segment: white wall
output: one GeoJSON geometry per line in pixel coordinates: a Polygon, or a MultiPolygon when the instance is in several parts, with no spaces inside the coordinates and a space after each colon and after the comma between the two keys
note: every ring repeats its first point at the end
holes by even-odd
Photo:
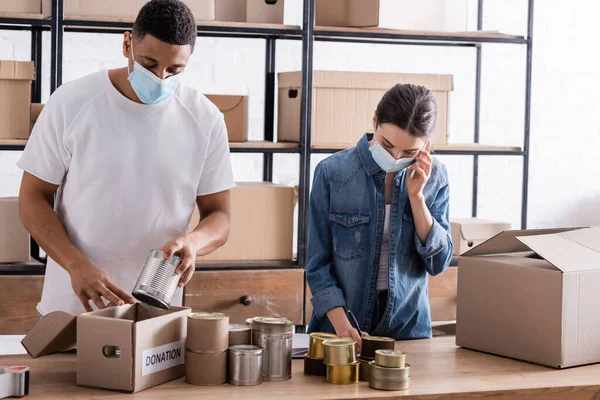
{"type": "MultiPolygon", "coordinates": [[[[597,42],[596,17],[600,12],[600,3],[593,0],[562,1],[558,0],[537,0],[535,15],[529,221],[530,227],[600,224],[600,180],[596,175],[600,168],[600,159],[594,152],[600,145],[600,113],[594,112],[600,105],[594,95],[600,91],[600,67],[596,53],[597,42]]],[[[451,141],[464,143],[473,140],[475,50],[471,48],[427,47],[317,43],[315,49],[315,69],[366,71],[448,73],[455,75],[455,91],[452,96],[451,121],[451,141]]],[[[190,66],[183,81],[205,92],[250,94],[251,139],[261,139],[263,123],[264,85],[264,41],[256,40],[200,38],[190,66]]],[[[490,44],[483,47],[483,63],[481,141],[492,144],[521,145],[523,140],[525,46],[490,44]]],[[[499,157],[481,157],[480,174],[479,212],[481,217],[508,220],[518,227],[520,220],[522,158],[499,157]]],[[[120,35],[66,34],[64,48],[64,82],[69,81],[101,69],[124,66],[120,35]]],[[[526,0],[485,0],[484,29],[523,34],[526,30],[526,0]]],[[[470,216],[472,157],[442,156],[451,174],[451,212],[453,217],[470,216]]],[[[0,31],[0,59],[29,60],[29,33],[0,31]]],[[[0,152],[0,196],[17,195],[21,174],[14,166],[18,153],[0,152]]],[[[277,72],[299,70],[301,62],[300,42],[278,41],[277,46],[277,72]]],[[[233,160],[236,178],[241,181],[262,179],[262,155],[236,155],[233,160]]],[[[289,184],[298,182],[298,155],[275,155],[275,182],[289,184]]],[[[299,24],[301,20],[301,0],[288,0],[285,22],[299,24]]],[[[48,95],[48,67],[44,75],[44,101],[48,95]]],[[[47,36],[44,57],[48,62],[49,44],[47,36]]],[[[313,165],[324,157],[314,156],[313,165]]]]}

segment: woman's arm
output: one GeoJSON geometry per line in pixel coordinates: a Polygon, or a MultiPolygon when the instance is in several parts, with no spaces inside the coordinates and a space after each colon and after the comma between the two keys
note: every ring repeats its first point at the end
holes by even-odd
{"type": "Polygon", "coordinates": [[[360,337],[358,333],[351,325],[345,313],[345,300],[333,271],[332,258],[332,244],[329,223],[329,188],[326,167],[321,163],[316,167],[313,187],[311,192],[308,219],[308,231],[306,276],[312,295],[313,313],[318,318],[328,317],[338,335],[355,338],[360,348],[360,337]]]}

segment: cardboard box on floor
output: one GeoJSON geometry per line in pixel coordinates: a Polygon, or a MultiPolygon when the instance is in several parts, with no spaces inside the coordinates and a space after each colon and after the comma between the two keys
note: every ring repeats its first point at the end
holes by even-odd
{"type": "MultiPolygon", "coordinates": [[[[232,201],[231,229],[228,241],[224,246],[208,256],[198,257],[197,262],[216,261],[269,261],[292,260],[293,254],[293,233],[294,211],[296,200],[296,188],[268,183],[238,183],[237,187],[231,190],[232,201]]],[[[196,206],[189,228],[193,229],[197,226],[199,219],[199,212],[196,206]]]]}
{"type": "Polygon", "coordinates": [[[248,96],[234,95],[206,95],[207,98],[216,105],[223,114],[226,124],[229,142],[244,142],[248,141],[248,124],[249,112],[248,114],[249,105],[248,96]]]}
{"type": "MultiPolygon", "coordinates": [[[[373,117],[378,104],[385,93],[398,83],[409,83],[424,86],[431,90],[435,98],[438,110],[436,128],[433,140],[433,146],[448,144],[448,134],[450,93],[453,89],[453,77],[449,75],[379,73],[358,72],[314,71],[313,78],[312,139],[313,148],[348,148],[354,146],[366,132],[373,132],[373,117]]],[[[279,73],[279,88],[278,141],[300,142],[301,72],[279,73]]]]}
{"type": "Polygon", "coordinates": [[[523,360],[556,368],[563,368],[600,362],[600,227],[596,228],[516,231],[505,231],[466,253],[459,260],[457,325],[456,344],[463,347],[523,360]]]}
{"type": "Polygon", "coordinates": [[[511,230],[511,223],[493,221],[475,218],[457,218],[451,220],[451,234],[454,247],[454,255],[459,255],[480,244],[492,237],[506,230],[511,230]]]}
{"type": "Polygon", "coordinates": [[[4,0],[0,2],[0,13],[7,14],[30,14],[39,15],[41,14],[47,17],[51,16],[52,0],[4,0]]]}
{"type": "Polygon", "coordinates": [[[168,310],[160,310],[140,303],[118,307],[110,307],[106,309],[84,314],[77,317],[63,312],[54,312],[47,315],[28,333],[21,342],[31,357],[36,358],[71,349],[77,347],[77,385],[133,392],[138,392],[179,378],[185,375],[184,363],[185,343],[187,332],[187,316],[191,312],[189,308],[173,307],[168,310]]]}
{"type": "Polygon", "coordinates": [[[411,0],[316,0],[316,26],[366,27],[374,27],[403,30],[453,32],[466,31],[468,26],[469,0],[421,0],[417,1],[411,0]]]}
{"type": "Polygon", "coordinates": [[[260,23],[271,24],[283,24],[284,20],[284,0],[215,0],[215,20],[219,21],[236,22],[260,23]]]}
{"type": "Polygon", "coordinates": [[[35,78],[34,62],[0,61],[0,139],[28,139],[30,132],[31,83],[35,78]]]}
{"type": "Polygon", "coordinates": [[[25,262],[30,260],[30,236],[22,224],[19,215],[19,211],[18,198],[0,198],[0,263],[25,262]]]}
{"type": "MultiPolygon", "coordinates": [[[[64,0],[64,13],[66,18],[71,19],[83,19],[121,21],[124,22],[134,22],[140,10],[149,0],[104,0],[100,1],[96,0],[64,0]]],[[[214,0],[181,0],[188,5],[197,21],[215,20],[215,7],[214,0]]]]}

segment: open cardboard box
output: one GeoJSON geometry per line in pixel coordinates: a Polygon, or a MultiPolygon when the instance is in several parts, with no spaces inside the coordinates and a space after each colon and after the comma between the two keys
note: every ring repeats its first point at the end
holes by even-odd
{"type": "Polygon", "coordinates": [[[25,337],[21,342],[31,357],[36,358],[72,349],[77,347],[77,385],[87,386],[131,392],[138,392],[184,376],[185,341],[187,333],[187,317],[192,310],[182,307],[172,307],[168,310],[160,310],[141,303],[136,303],[83,314],[77,317],[63,312],[53,312],[44,317],[25,337]]]}
{"type": "Polygon", "coordinates": [[[563,368],[600,362],[600,227],[595,228],[573,229],[506,231],[492,238],[461,256],[458,269],[458,298],[456,344],[463,347],[523,360],[556,368],[563,368]]]}

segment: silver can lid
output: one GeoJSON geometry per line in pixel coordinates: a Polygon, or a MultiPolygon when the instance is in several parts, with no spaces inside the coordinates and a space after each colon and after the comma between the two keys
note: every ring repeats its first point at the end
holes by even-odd
{"type": "Polygon", "coordinates": [[[229,332],[247,332],[251,330],[251,329],[248,325],[234,324],[230,324],[229,327],[229,332]]]}
{"type": "Polygon", "coordinates": [[[196,312],[191,314],[190,314],[188,318],[193,319],[214,320],[220,320],[228,318],[226,314],[214,312],[196,312]]]}
{"type": "Polygon", "coordinates": [[[230,346],[229,351],[238,355],[259,355],[263,353],[263,349],[257,346],[253,345],[234,345],[236,346],[230,346]]]}
{"type": "Polygon", "coordinates": [[[293,331],[293,323],[289,319],[280,317],[257,317],[253,319],[252,326],[253,330],[257,332],[266,333],[285,333],[293,331]]]}

